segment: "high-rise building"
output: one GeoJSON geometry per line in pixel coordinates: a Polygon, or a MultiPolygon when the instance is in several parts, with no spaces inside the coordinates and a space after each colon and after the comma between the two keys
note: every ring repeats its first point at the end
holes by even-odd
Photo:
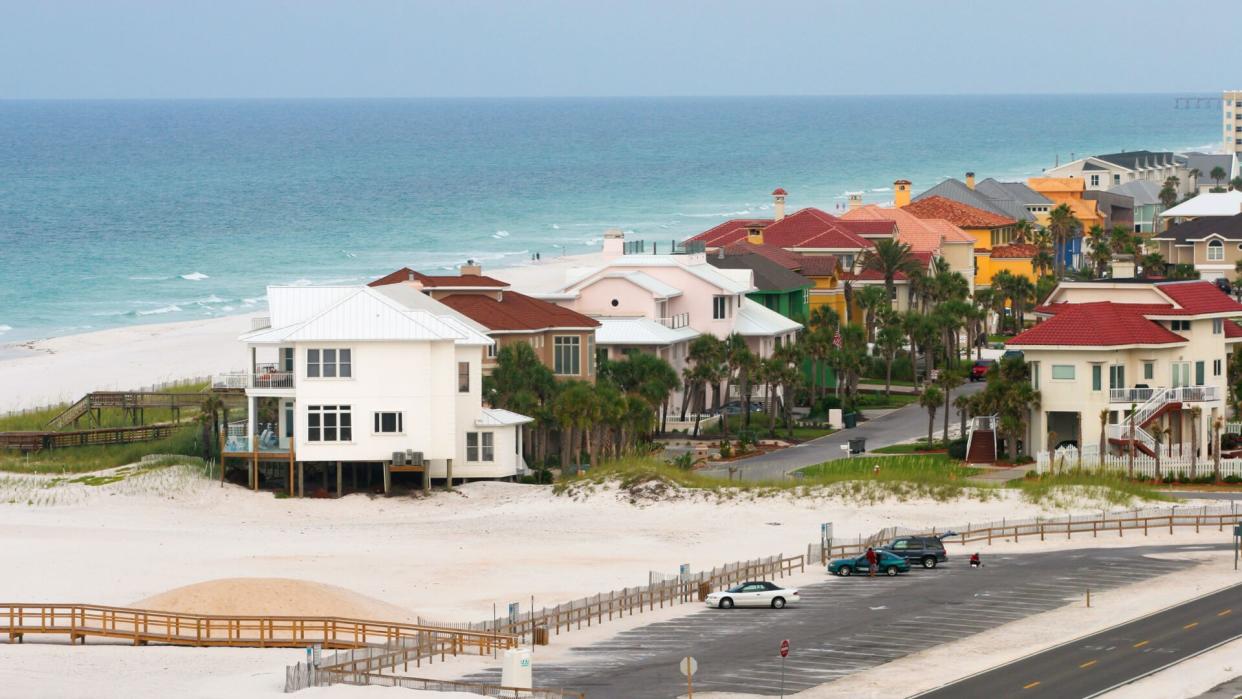
{"type": "Polygon", "coordinates": [[[1242,153],[1242,90],[1228,90],[1223,92],[1223,145],[1225,153],[1242,153]]]}

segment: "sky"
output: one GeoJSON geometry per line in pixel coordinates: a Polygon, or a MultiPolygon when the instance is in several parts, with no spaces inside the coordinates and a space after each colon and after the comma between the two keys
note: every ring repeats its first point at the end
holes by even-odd
{"type": "Polygon", "coordinates": [[[1037,0],[1033,2],[945,0],[616,1],[594,0],[210,0],[0,0],[0,99],[65,98],[279,98],[921,94],[1161,92],[1197,94],[1242,87],[1242,42],[1237,41],[1237,0],[1037,0]]]}

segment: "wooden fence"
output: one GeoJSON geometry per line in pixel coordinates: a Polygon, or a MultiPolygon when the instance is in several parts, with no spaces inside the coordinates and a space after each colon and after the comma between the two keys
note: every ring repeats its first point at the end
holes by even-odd
{"type": "Polygon", "coordinates": [[[348,648],[401,645],[417,658],[475,653],[483,655],[517,646],[517,639],[511,635],[492,632],[442,628],[422,625],[332,617],[246,616],[201,615],[81,604],[50,604],[0,603],[0,634],[7,634],[10,641],[23,642],[27,634],[67,635],[73,644],[92,636],[130,640],[136,645],[155,643],[190,646],[301,647],[316,645],[327,648],[348,648]]]}
{"type": "Polygon", "coordinates": [[[85,446],[111,445],[152,441],[167,438],[180,429],[180,425],[163,424],[145,426],[108,428],[68,431],[64,432],[48,431],[6,432],[0,434],[0,449],[12,449],[28,452],[50,449],[85,446]]]}

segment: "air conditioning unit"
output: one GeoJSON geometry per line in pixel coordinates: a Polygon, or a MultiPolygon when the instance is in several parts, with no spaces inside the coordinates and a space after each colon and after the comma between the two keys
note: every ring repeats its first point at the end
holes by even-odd
{"type": "Polygon", "coordinates": [[[425,465],[422,451],[417,451],[407,450],[407,458],[412,465],[421,466],[425,465]]]}
{"type": "Polygon", "coordinates": [[[392,465],[398,466],[402,466],[406,464],[406,457],[404,452],[398,451],[394,451],[392,454],[392,465]]]}

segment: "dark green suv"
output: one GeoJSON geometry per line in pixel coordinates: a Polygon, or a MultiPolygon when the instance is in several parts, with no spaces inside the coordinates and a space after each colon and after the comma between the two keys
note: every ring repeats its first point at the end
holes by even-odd
{"type": "Polygon", "coordinates": [[[947,562],[947,555],[942,540],[936,536],[902,536],[894,539],[882,548],[903,558],[913,565],[918,564],[928,569],[935,568],[938,563],[947,562]]]}

